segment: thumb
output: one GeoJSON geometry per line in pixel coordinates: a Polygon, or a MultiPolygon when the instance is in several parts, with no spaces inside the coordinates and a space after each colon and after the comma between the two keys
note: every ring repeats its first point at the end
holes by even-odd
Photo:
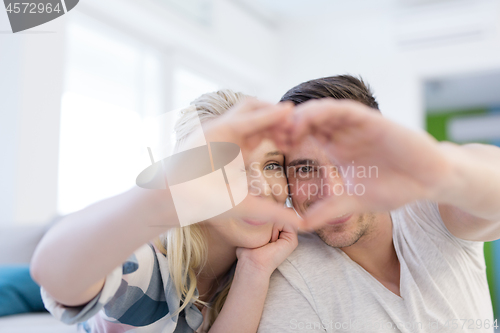
{"type": "Polygon", "coordinates": [[[286,207],[282,204],[250,195],[248,195],[242,203],[237,206],[235,210],[239,216],[280,225],[289,225],[295,228],[304,228],[306,227],[303,220],[296,215],[294,211],[286,207]]]}
{"type": "Polygon", "coordinates": [[[360,212],[360,206],[357,197],[344,194],[340,196],[331,197],[318,202],[307,212],[304,223],[307,229],[314,230],[319,228],[338,217],[347,213],[360,212]]]}

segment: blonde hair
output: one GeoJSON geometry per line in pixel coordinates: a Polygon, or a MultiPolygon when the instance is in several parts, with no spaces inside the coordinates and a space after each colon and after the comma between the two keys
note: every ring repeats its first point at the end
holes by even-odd
{"type": "MultiPolygon", "coordinates": [[[[155,242],[159,250],[167,256],[170,275],[178,296],[182,300],[182,305],[173,315],[178,314],[191,302],[208,306],[209,325],[211,326],[220,312],[228,294],[232,281],[231,277],[211,305],[201,301],[195,294],[197,283],[196,270],[200,271],[207,262],[208,249],[205,239],[206,232],[201,224],[193,224],[183,227],[171,229],[159,237],[155,242]]],[[[204,94],[189,104],[196,107],[196,111],[187,108],[183,110],[175,125],[176,141],[175,152],[179,147],[196,128],[198,117],[201,123],[223,114],[234,105],[242,101],[249,96],[229,90],[220,90],[215,92],[204,94]]]]}

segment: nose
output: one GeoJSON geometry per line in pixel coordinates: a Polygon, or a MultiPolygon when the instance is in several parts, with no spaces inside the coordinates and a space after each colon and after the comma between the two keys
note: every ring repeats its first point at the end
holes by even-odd
{"type": "Polygon", "coordinates": [[[322,189],[319,191],[318,195],[318,199],[321,199],[330,197],[334,195],[335,195],[335,191],[337,186],[342,186],[341,182],[338,178],[332,177],[329,175],[324,175],[319,179],[321,183],[317,185],[322,189]]]}

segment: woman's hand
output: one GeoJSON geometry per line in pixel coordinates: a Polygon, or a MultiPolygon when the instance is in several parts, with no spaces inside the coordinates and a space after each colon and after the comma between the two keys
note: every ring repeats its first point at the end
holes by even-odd
{"type": "Polygon", "coordinates": [[[238,261],[232,284],[228,295],[220,314],[209,332],[211,333],[220,332],[257,332],[269,285],[271,274],[286,258],[296,247],[298,243],[297,236],[297,227],[292,223],[281,223],[277,222],[274,226],[270,242],[263,246],[255,249],[241,248],[237,248],[237,253],[238,261]],[[243,307],[241,301],[243,299],[243,307]]]}
{"type": "Polygon", "coordinates": [[[295,224],[284,222],[275,223],[270,242],[262,247],[252,249],[248,248],[237,248],[236,252],[238,260],[238,266],[248,274],[256,275],[263,274],[268,278],[274,271],[293,251],[298,246],[297,232],[297,228],[295,224]]]}
{"type": "Polygon", "coordinates": [[[243,149],[247,149],[251,150],[258,146],[263,139],[272,139],[280,150],[287,150],[289,138],[289,133],[293,125],[292,116],[294,107],[292,103],[288,102],[273,104],[260,101],[252,98],[249,98],[244,101],[234,106],[223,115],[201,124],[207,142],[230,142],[238,144],[243,149]]]}
{"type": "Polygon", "coordinates": [[[189,163],[179,158],[171,159],[166,165],[167,180],[169,184],[176,185],[174,197],[177,212],[183,212],[179,216],[179,221],[182,226],[199,222],[209,217],[215,216],[227,212],[226,216],[247,216],[243,207],[255,202],[255,206],[260,207],[249,212],[249,217],[260,214],[265,216],[264,221],[276,221],[291,220],[295,224],[297,219],[292,213],[287,213],[282,204],[266,203],[259,199],[259,203],[250,199],[248,194],[249,184],[246,174],[248,167],[244,164],[248,157],[248,152],[260,144],[263,139],[272,139],[278,148],[285,149],[288,141],[288,133],[292,125],[293,104],[289,103],[270,104],[253,99],[248,99],[235,106],[219,117],[205,121],[201,124],[203,131],[198,130],[190,136],[180,148],[189,149],[189,163]],[[184,179],[182,186],[173,179],[184,179]],[[228,190],[226,183],[230,187],[230,197],[227,196],[228,190]],[[200,203],[210,202],[201,208],[200,203]],[[204,142],[209,144],[206,146],[198,146],[204,142]],[[225,184],[221,180],[221,174],[224,178],[225,184]],[[213,201],[207,200],[208,194],[213,201]],[[193,211],[193,205],[199,208],[193,211]],[[220,145],[219,142],[230,143],[220,145]],[[187,179],[194,180],[187,183],[187,179]],[[189,147],[198,147],[194,149],[189,147]]]}

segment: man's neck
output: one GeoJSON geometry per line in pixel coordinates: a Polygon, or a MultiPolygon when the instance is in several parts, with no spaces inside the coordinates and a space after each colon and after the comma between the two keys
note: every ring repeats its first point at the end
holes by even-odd
{"type": "Polygon", "coordinates": [[[377,213],[373,222],[374,228],[367,234],[363,236],[354,244],[348,247],[341,248],[352,260],[358,264],[392,292],[399,296],[400,294],[400,264],[394,246],[392,235],[392,221],[389,213],[377,213]]]}

